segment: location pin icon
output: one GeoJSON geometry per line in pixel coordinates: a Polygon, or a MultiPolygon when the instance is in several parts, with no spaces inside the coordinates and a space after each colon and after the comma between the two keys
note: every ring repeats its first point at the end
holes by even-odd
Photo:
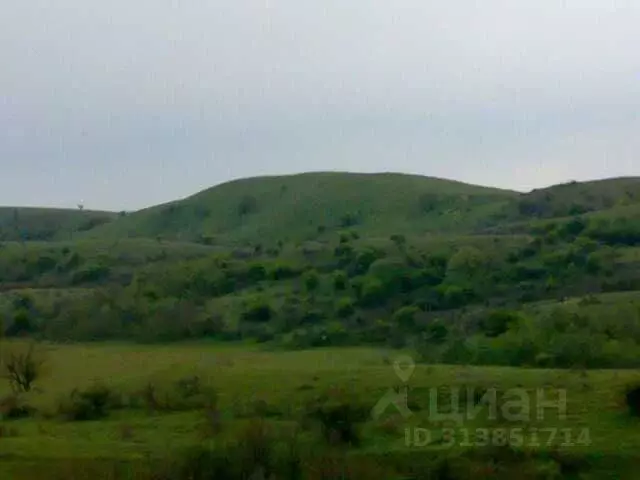
{"type": "Polygon", "coordinates": [[[413,360],[410,356],[398,356],[394,363],[394,370],[396,374],[400,379],[403,383],[407,383],[413,374],[415,369],[415,364],[413,360]]]}

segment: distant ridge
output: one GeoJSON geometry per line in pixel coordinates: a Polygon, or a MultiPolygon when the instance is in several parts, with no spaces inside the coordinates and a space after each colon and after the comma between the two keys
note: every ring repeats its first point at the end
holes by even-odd
{"type": "Polygon", "coordinates": [[[77,236],[89,238],[116,239],[129,237],[246,244],[267,242],[316,240],[345,229],[354,230],[366,235],[386,235],[390,232],[413,235],[433,233],[476,233],[486,231],[509,231],[511,224],[519,231],[530,221],[585,215],[629,215],[635,205],[640,205],[640,177],[621,177],[559,184],[525,193],[433,177],[392,172],[366,173],[320,171],[233,179],[184,198],[123,215],[110,212],[11,207],[0,207],[0,234],[3,240],[53,240],[77,236]],[[16,208],[21,218],[19,228],[14,224],[16,208]]]}
{"type": "Polygon", "coordinates": [[[286,238],[300,240],[311,238],[326,232],[349,228],[372,234],[387,232],[396,229],[400,232],[461,231],[476,223],[520,194],[512,191],[466,184],[462,182],[409,174],[393,173],[310,172],[291,175],[255,177],[229,181],[180,200],[138,211],[114,223],[97,229],[90,233],[106,237],[132,236],[137,237],[198,238],[206,235],[236,242],[275,241],[286,238]]]}

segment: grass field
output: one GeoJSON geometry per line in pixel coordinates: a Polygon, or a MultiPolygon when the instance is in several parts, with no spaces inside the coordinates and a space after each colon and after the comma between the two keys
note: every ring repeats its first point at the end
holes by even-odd
{"type": "MultiPolygon", "coordinates": [[[[98,380],[126,397],[133,395],[149,383],[168,390],[179,379],[197,375],[208,390],[216,393],[223,426],[217,441],[232,438],[251,418],[262,416],[275,428],[285,428],[302,419],[307,404],[325,395],[338,395],[370,412],[390,388],[405,385],[395,372],[393,362],[401,352],[362,348],[348,348],[290,352],[268,351],[257,346],[204,343],[163,346],[145,346],[121,344],[49,345],[41,347],[46,350],[46,375],[37,383],[38,391],[29,394],[28,402],[39,410],[34,418],[2,422],[3,431],[12,432],[0,439],[0,472],[3,478],[46,478],[41,469],[81,461],[115,460],[132,461],[151,457],[161,458],[178,449],[203,442],[202,427],[205,416],[199,408],[157,414],[134,408],[117,410],[104,420],[82,422],[63,421],[56,416],[57,402],[75,388],[84,389],[98,380]]],[[[441,454],[453,455],[480,448],[479,439],[473,436],[477,428],[524,429],[523,449],[536,455],[564,451],[573,458],[598,458],[600,463],[590,468],[607,468],[612,458],[617,458],[614,478],[633,478],[624,470],[638,464],[637,452],[640,447],[640,420],[630,417],[624,403],[624,391],[630,385],[640,385],[640,371],[575,371],[418,365],[406,383],[409,387],[407,404],[413,415],[404,420],[392,406],[381,418],[368,417],[360,426],[362,443],[352,454],[384,457],[441,454]],[[440,388],[438,412],[446,411],[452,386],[505,390],[519,388],[531,399],[529,417],[515,422],[488,418],[486,411],[474,419],[464,417],[461,423],[434,417],[431,389],[440,388]],[[561,418],[557,408],[544,410],[543,419],[538,419],[536,394],[541,388],[551,400],[564,388],[567,397],[566,418],[561,418]],[[405,442],[406,429],[429,429],[433,443],[428,446],[413,447],[405,442]],[[453,428],[457,439],[450,448],[446,448],[446,428],[453,428]],[[537,438],[532,432],[539,429],[537,438]]],[[[318,441],[310,430],[302,435],[299,443],[311,446],[318,441]]],[[[10,393],[8,384],[2,384],[0,391],[3,397],[10,393]]],[[[607,478],[601,476],[574,478],[607,478]]]]}

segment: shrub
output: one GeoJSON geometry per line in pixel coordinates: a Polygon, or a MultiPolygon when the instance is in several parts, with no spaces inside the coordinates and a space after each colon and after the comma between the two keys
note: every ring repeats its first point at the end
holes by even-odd
{"type": "Polygon", "coordinates": [[[202,387],[200,379],[198,376],[193,376],[189,377],[186,377],[179,380],[175,383],[176,391],[184,398],[191,398],[202,393],[202,387]]]}
{"type": "Polygon", "coordinates": [[[380,252],[370,248],[364,250],[357,253],[354,261],[352,267],[351,273],[355,275],[366,274],[373,263],[383,255],[380,252]]]}
{"type": "Polygon", "coordinates": [[[84,390],[74,389],[67,399],[62,400],[59,404],[58,410],[61,415],[68,420],[73,421],[80,421],[95,420],[107,417],[110,409],[118,408],[122,406],[118,398],[110,388],[101,384],[96,384],[84,390]]]}
{"type": "Polygon", "coordinates": [[[341,291],[346,289],[348,282],[348,277],[344,271],[336,271],[333,275],[333,286],[336,291],[341,291]]]}
{"type": "Polygon", "coordinates": [[[411,329],[415,327],[415,317],[419,310],[416,306],[406,306],[402,307],[393,314],[393,323],[404,329],[411,329]]]}
{"type": "Polygon", "coordinates": [[[640,386],[629,387],[625,395],[625,399],[628,410],[631,415],[636,417],[640,417],[640,386]]]}
{"type": "Polygon", "coordinates": [[[12,307],[17,310],[25,310],[30,311],[34,306],[34,302],[32,297],[28,295],[22,294],[18,294],[12,301],[12,307]]]}
{"type": "Polygon", "coordinates": [[[244,216],[249,214],[254,213],[258,210],[258,203],[257,199],[253,196],[249,195],[244,195],[239,202],[237,211],[239,216],[244,216]]]}
{"type": "Polygon", "coordinates": [[[253,282],[258,282],[264,280],[267,276],[267,271],[264,265],[259,263],[253,263],[249,268],[247,274],[249,280],[253,282]]]}
{"type": "Polygon", "coordinates": [[[7,337],[19,336],[23,335],[27,335],[31,333],[35,330],[29,311],[21,307],[14,315],[13,323],[7,328],[5,333],[7,337]]]}
{"type": "Polygon", "coordinates": [[[321,322],[325,319],[325,314],[323,310],[314,308],[306,308],[301,312],[300,323],[304,325],[307,324],[311,325],[315,325],[321,322]]]}
{"type": "Polygon", "coordinates": [[[387,298],[385,288],[381,281],[375,278],[367,278],[362,284],[360,291],[360,303],[364,306],[369,307],[378,306],[384,303],[387,298]]]}
{"type": "Polygon", "coordinates": [[[261,418],[274,417],[279,416],[281,412],[276,408],[272,406],[266,401],[262,399],[258,399],[251,403],[251,415],[261,418]]]}
{"type": "Polygon", "coordinates": [[[178,459],[155,474],[154,479],[181,479],[200,480],[219,479],[280,478],[302,478],[302,462],[296,446],[296,440],[295,433],[290,439],[276,436],[263,420],[255,420],[250,423],[233,443],[228,443],[221,448],[208,448],[204,446],[193,447],[178,454],[178,459]]]}
{"type": "Polygon", "coordinates": [[[579,300],[578,305],[580,306],[584,306],[597,305],[602,303],[602,301],[596,296],[592,294],[588,294],[584,297],[579,300]]]}
{"type": "Polygon", "coordinates": [[[427,341],[437,344],[439,344],[445,341],[448,335],[448,330],[445,324],[441,320],[437,319],[428,324],[426,328],[425,335],[427,341]]]}
{"type": "Polygon", "coordinates": [[[37,411],[33,408],[25,403],[21,396],[13,394],[0,399],[0,419],[15,419],[26,418],[31,416],[37,411]]]}
{"type": "Polygon", "coordinates": [[[272,317],[274,312],[272,308],[266,300],[261,299],[257,299],[250,303],[245,310],[242,315],[243,320],[251,322],[268,322],[272,317]]]}
{"type": "Polygon", "coordinates": [[[319,286],[320,282],[320,278],[318,274],[315,270],[310,270],[305,273],[303,280],[306,288],[308,292],[314,292],[319,286]]]}
{"type": "Polygon", "coordinates": [[[404,235],[400,234],[394,234],[390,236],[390,240],[398,247],[403,247],[406,243],[406,238],[404,235]]]}
{"type": "Polygon", "coordinates": [[[514,324],[520,321],[521,317],[519,313],[511,311],[499,310],[490,313],[488,316],[481,321],[481,328],[484,334],[489,337],[496,337],[505,333],[513,323],[514,324]]]}
{"type": "Polygon", "coordinates": [[[272,341],[276,338],[276,334],[275,333],[271,328],[267,327],[258,330],[255,337],[256,341],[260,343],[266,343],[272,341]]]}
{"type": "Polygon", "coordinates": [[[204,407],[203,414],[202,433],[205,438],[210,438],[216,436],[222,429],[221,412],[218,406],[217,398],[214,398],[204,407]]]}
{"type": "Polygon", "coordinates": [[[110,272],[110,268],[106,266],[102,265],[88,265],[74,272],[71,278],[71,282],[74,286],[82,283],[97,282],[101,281],[105,279],[109,276],[110,272]]]}
{"type": "Polygon", "coordinates": [[[307,417],[320,422],[323,435],[326,441],[332,444],[342,443],[357,446],[361,442],[357,428],[357,424],[366,420],[370,414],[370,409],[364,407],[346,399],[337,398],[335,399],[328,399],[309,406],[307,410],[307,417]]]}
{"type": "Polygon", "coordinates": [[[334,256],[339,259],[339,265],[341,268],[345,267],[350,264],[355,254],[352,246],[346,243],[342,243],[334,249],[334,256]]]}
{"type": "Polygon", "coordinates": [[[339,300],[336,304],[336,315],[340,318],[346,318],[350,316],[355,312],[355,308],[353,300],[349,297],[344,297],[339,300]]]}
{"type": "Polygon", "coordinates": [[[34,382],[41,376],[45,363],[45,359],[41,351],[37,349],[35,343],[30,343],[27,345],[19,344],[4,346],[1,359],[2,363],[2,368],[6,377],[9,381],[12,388],[15,393],[28,392],[32,390],[34,382]]]}
{"type": "Polygon", "coordinates": [[[143,389],[139,392],[137,397],[142,401],[142,405],[149,411],[157,411],[161,410],[161,404],[159,399],[158,392],[156,385],[152,382],[148,382],[143,389]]]}
{"type": "Polygon", "coordinates": [[[468,304],[473,298],[473,293],[470,289],[456,285],[450,285],[442,284],[435,288],[439,298],[440,306],[446,308],[453,309],[462,307],[468,304]]]}
{"type": "Polygon", "coordinates": [[[385,320],[378,319],[369,326],[360,334],[363,341],[377,343],[384,343],[389,340],[393,330],[391,323],[385,320]]]}
{"type": "Polygon", "coordinates": [[[176,458],[165,466],[157,467],[155,474],[152,478],[164,480],[175,479],[183,479],[200,480],[220,478],[239,478],[237,472],[238,467],[233,465],[232,459],[225,450],[215,450],[201,446],[197,446],[176,454],[176,458]]]}
{"type": "Polygon", "coordinates": [[[291,278],[295,277],[299,275],[299,270],[293,266],[283,263],[278,263],[273,265],[269,272],[269,277],[273,280],[277,281],[291,278]]]}
{"type": "Polygon", "coordinates": [[[346,228],[358,225],[360,222],[360,216],[359,212],[355,212],[357,213],[347,213],[341,216],[340,221],[340,226],[344,228],[346,228]]]}
{"type": "Polygon", "coordinates": [[[176,380],[173,384],[165,385],[164,388],[160,388],[154,383],[150,382],[141,390],[132,397],[136,404],[135,406],[144,408],[150,412],[160,412],[189,411],[207,408],[217,402],[217,395],[215,391],[203,385],[199,376],[189,376],[176,380]]]}
{"type": "Polygon", "coordinates": [[[399,291],[409,291],[411,288],[411,280],[415,273],[412,269],[408,267],[404,259],[387,258],[377,260],[370,266],[368,275],[380,281],[384,285],[385,289],[389,294],[393,294],[399,291]]]}
{"type": "Polygon", "coordinates": [[[208,389],[201,385],[199,377],[194,376],[192,377],[186,377],[175,382],[172,389],[166,391],[160,403],[160,408],[164,411],[188,411],[201,409],[206,407],[217,400],[217,396],[215,391],[208,389]]]}
{"type": "Polygon", "coordinates": [[[350,341],[350,337],[348,332],[344,325],[340,322],[336,321],[328,324],[325,330],[324,330],[326,338],[326,344],[331,345],[342,345],[346,344],[350,341]]]}

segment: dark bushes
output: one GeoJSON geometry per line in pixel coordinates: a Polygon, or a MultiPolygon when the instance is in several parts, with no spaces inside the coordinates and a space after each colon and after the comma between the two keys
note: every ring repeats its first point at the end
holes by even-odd
{"type": "Polygon", "coordinates": [[[626,404],[630,414],[635,417],[640,417],[640,386],[629,387],[625,395],[626,404]]]}
{"type": "Polygon", "coordinates": [[[516,312],[501,310],[490,313],[487,317],[482,320],[481,325],[484,334],[489,337],[496,337],[506,333],[510,326],[518,323],[521,319],[521,315],[516,312]]]}
{"type": "Polygon", "coordinates": [[[309,406],[307,412],[307,418],[319,421],[323,436],[328,443],[333,444],[347,444],[355,446],[360,445],[360,438],[357,425],[367,419],[371,410],[348,400],[339,398],[319,402],[309,406]]]}
{"type": "Polygon", "coordinates": [[[157,479],[185,479],[194,480],[229,479],[270,478],[295,479],[302,478],[302,461],[296,447],[296,436],[289,438],[276,435],[263,420],[257,420],[250,423],[241,433],[236,442],[217,449],[201,446],[190,449],[180,454],[178,460],[167,466],[153,478],[157,479]]]}
{"type": "Polygon", "coordinates": [[[96,384],[84,390],[74,389],[68,397],[60,402],[58,410],[61,415],[68,420],[73,421],[80,421],[97,420],[108,416],[109,410],[122,407],[120,400],[109,387],[101,384],[96,384]]]}
{"type": "Polygon", "coordinates": [[[21,396],[13,394],[15,395],[10,395],[0,400],[0,418],[5,419],[18,419],[32,416],[36,411],[34,408],[25,403],[21,396]]]}
{"type": "Polygon", "coordinates": [[[251,303],[247,306],[246,310],[242,313],[243,320],[250,322],[265,322],[269,321],[272,317],[274,313],[272,308],[266,300],[260,299],[256,299],[251,303]]]}
{"type": "Polygon", "coordinates": [[[204,386],[198,376],[190,376],[178,380],[168,387],[160,388],[155,384],[150,382],[142,389],[133,396],[130,402],[132,407],[143,408],[152,413],[157,412],[170,412],[198,410],[198,409],[207,408],[216,403],[217,396],[215,391],[204,386]]]}

